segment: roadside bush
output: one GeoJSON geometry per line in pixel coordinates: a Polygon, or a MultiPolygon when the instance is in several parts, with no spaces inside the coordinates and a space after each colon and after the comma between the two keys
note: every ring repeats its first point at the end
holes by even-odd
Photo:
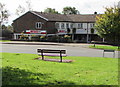
{"type": "Polygon", "coordinates": [[[53,42],[57,42],[59,37],[55,35],[53,36],[49,36],[47,37],[47,41],[53,42]]]}
{"type": "Polygon", "coordinates": [[[4,37],[10,39],[12,38],[13,32],[11,30],[7,29],[3,29],[3,31],[1,28],[0,33],[0,37],[4,37]]]}
{"type": "Polygon", "coordinates": [[[20,40],[28,40],[28,36],[26,35],[21,35],[20,38],[20,40]]]}
{"type": "Polygon", "coordinates": [[[72,36],[66,35],[65,34],[64,39],[66,42],[72,42],[71,37],[72,36]]]}
{"type": "Polygon", "coordinates": [[[39,39],[41,41],[47,41],[47,37],[45,36],[40,36],[39,39]]]}
{"type": "Polygon", "coordinates": [[[63,42],[61,43],[71,42],[71,37],[67,35],[61,36],[53,35],[55,36],[49,36],[45,38],[43,38],[50,42],[63,42]]]}
{"type": "MultiPolygon", "coordinates": [[[[39,39],[39,36],[35,35],[32,35],[31,38],[31,40],[36,41],[40,40],[39,39]]],[[[28,37],[28,39],[29,39],[29,38],[28,37]]]]}

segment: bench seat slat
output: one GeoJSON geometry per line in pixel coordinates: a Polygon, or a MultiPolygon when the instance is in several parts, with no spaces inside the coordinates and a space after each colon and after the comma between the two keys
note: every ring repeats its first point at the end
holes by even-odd
{"type": "MultiPolygon", "coordinates": [[[[52,53],[43,53],[44,56],[60,56],[60,54],[58,54],[54,53],[50,54],[52,53]]],[[[62,56],[66,57],[68,55],[64,54],[61,54],[62,56]]],[[[41,53],[38,53],[38,55],[41,55],[41,53]]]]}
{"type": "Polygon", "coordinates": [[[64,54],[67,52],[64,50],[56,50],[44,49],[37,49],[38,53],[42,53],[40,52],[47,53],[60,53],[60,52],[64,54]]]}

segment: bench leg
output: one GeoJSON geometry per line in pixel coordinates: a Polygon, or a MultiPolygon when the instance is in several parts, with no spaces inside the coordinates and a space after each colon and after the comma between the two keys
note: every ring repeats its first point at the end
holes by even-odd
{"type": "Polygon", "coordinates": [[[43,49],[41,52],[42,60],[44,60],[43,49]]]}
{"type": "Polygon", "coordinates": [[[42,54],[42,60],[44,60],[44,56],[42,54]]]}
{"type": "Polygon", "coordinates": [[[62,62],[62,56],[60,56],[60,62],[62,62]]]}
{"type": "Polygon", "coordinates": [[[62,53],[60,49],[60,62],[62,62],[62,53]]]}

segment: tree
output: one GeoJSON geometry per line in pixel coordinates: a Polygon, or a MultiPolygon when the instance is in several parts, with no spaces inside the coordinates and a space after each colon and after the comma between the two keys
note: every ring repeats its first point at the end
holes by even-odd
{"type": "Polygon", "coordinates": [[[29,0],[26,1],[26,7],[27,5],[26,9],[24,6],[19,5],[17,9],[16,10],[16,15],[18,15],[19,16],[27,11],[32,11],[33,9],[32,8],[31,1],[29,0]]]}
{"type": "Polygon", "coordinates": [[[65,14],[79,14],[79,11],[75,9],[77,8],[73,7],[64,7],[62,13],[65,14]]]}
{"type": "Polygon", "coordinates": [[[16,10],[16,15],[20,16],[21,14],[25,12],[25,8],[20,5],[19,5],[17,9],[16,10]]]}
{"type": "Polygon", "coordinates": [[[32,9],[31,0],[27,0],[26,2],[28,10],[30,11],[34,10],[32,9]]]}
{"type": "Polygon", "coordinates": [[[0,37],[4,37],[8,39],[11,39],[13,34],[13,27],[11,25],[5,26],[7,25],[2,25],[2,29],[0,29],[0,37]]]}
{"type": "Polygon", "coordinates": [[[71,33],[70,32],[70,28],[67,28],[67,34],[71,33]]]}
{"type": "Polygon", "coordinates": [[[95,29],[96,29],[99,36],[101,36],[101,37],[106,39],[112,42],[114,42],[114,44],[119,43],[120,37],[120,8],[119,8],[115,6],[113,9],[113,7],[107,8],[106,9],[105,13],[99,16],[97,16],[97,20],[95,25],[95,29]]]}
{"type": "Polygon", "coordinates": [[[47,8],[43,11],[46,13],[50,13],[59,14],[59,12],[54,9],[50,8],[47,8]]]}
{"type": "Polygon", "coordinates": [[[12,25],[8,25],[7,28],[9,30],[12,32],[13,32],[13,26],[12,25]]]}
{"type": "Polygon", "coordinates": [[[13,31],[12,33],[12,31],[8,29],[4,29],[3,31],[2,29],[2,37],[4,37],[11,38],[12,36],[13,31]]]}
{"type": "Polygon", "coordinates": [[[5,9],[5,4],[0,3],[0,26],[2,30],[2,24],[3,26],[6,22],[7,24],[8,18],[10,16],[7,9],[5,9]]]}
{"type": "Polygon", "coordinates": [[[94,28],[91,28],[91,32],[90,30],[91,34],[90,38],[91,36],[90,41],[90,43],[93,39],[93,37],[95,30],[94,32],[94,28]]]}
{"type": "Polygon", "coordinates": [[[6,29],[8,28],[4,25],[2,25],[2,29],[6,29]]]}

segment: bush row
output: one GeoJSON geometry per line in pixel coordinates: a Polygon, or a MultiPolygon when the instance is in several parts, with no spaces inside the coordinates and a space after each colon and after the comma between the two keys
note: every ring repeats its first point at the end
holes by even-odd
{"type": "Polygon", "coordinates": [[[50,36],[33,36],[29,37],[28,35],[21,35],[19,40],[23,40],[34,41],[38,41],[51,42],[72,42],[71,38],[72,37],[68,35],[56,36],[58,35],[50,36]]]}

